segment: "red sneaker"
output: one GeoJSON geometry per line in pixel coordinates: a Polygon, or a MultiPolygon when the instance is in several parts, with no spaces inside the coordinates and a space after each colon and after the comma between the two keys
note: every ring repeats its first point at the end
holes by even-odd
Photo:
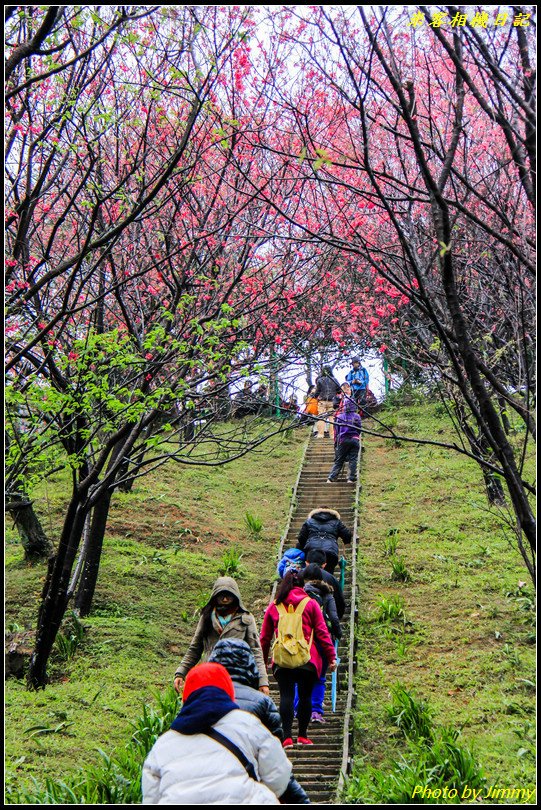
{"type": "Polygon", "coordinates": [[[289,749],[294,747],[294,744],[292,738],[287,738],[283,741],[283,745],[282,743],[284,749],[289,749]]]}
{"type": "Polygon", "coordinates": [[[300,745],[314,745],[313,741],[308,738],[303,737],[299,736],[297,739],[297,743],[300,745]]]}

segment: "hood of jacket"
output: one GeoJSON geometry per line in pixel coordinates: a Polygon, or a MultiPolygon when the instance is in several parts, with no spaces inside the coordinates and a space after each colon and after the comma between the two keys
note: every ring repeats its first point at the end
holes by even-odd
{"type": "Polygon", "coordinates": [[[208,660],[211,662],[222,664],[227,670],[233,681],[258,689],[260,676],[254,656],[248,643],[240,639],[234,638],[226,638],[217,642],[208,660]]]}
{"type": "Polygon", "coordinates": [[[239,588],[235,580],[231,577],[224,576],[217,579],[214,583],[210,598],[206,605],[211,603],[215,596],[223,592],[227,592],[233,594],[238,600],[240,610],[247,613],[249,612],[242,602],[239,588]]]}
{"type": "Polygon", "coordinates": [[[320,507],[311,511],[307,516],[306,520],[310,520],[312,518],[317,516],[318,522],[325,522],[333,520],[340,520],[340,514],[335,510],[328,508],[324,507],[320,507]]]}
{"type": "Polygon", "coordinates": [[[316,590],[323,596],[334,593],[333,587],[328,583],[322,580],[309,580],[305,582],[304,588],[308,594],[310,590],[316,590]]]}
{"type": "Polygon", "coordinates": [[[355,401],[350,397],[344,397],[343,411],[348,413],[357,411],[357,405],[355,401]]]}

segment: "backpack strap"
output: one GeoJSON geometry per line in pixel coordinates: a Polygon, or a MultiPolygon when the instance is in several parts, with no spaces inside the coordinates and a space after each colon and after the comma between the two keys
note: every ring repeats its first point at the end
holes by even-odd
{"type": "Polygon", "coordinates": [[[210,728],[204,732],[205,734],[221,744],[237,757],[245,769],[249,777],[258,782],[260,782],[256,774],[254,764],[249,760],[241,749],[232,741],[214,728],[210,728]]]}
{"type": "Polygon", "coordinates": [[[305,608],[310,599],[309,595],[302,600],[298,604],[295,610],[295,613],[303,613],[305,608]]]}
{"type": "Polygon", "coordinates": [[[277,610],[280,616],[286,615],[289,613],[303,613],[304,609],[310,599],[309,595],[302,600],[298,604],[294,611],[290,609],[293,606],[289,605],[287,609],[283,603],[275,604],[277,610]]]}
{"type": "MultiPolygon", "coordinates": [[[[302,614],[311,597],[307,596],[298,604],[296,610],[295,608],[295,613],[302,614]]],[[[309,640],[308,642],[310,648],[313,642],[313,637],[314,633],[312,629],[309,640]]]]}

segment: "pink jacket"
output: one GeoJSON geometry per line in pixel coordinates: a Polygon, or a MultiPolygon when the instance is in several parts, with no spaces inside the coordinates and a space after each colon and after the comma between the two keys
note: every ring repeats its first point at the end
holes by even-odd
{"type": "MultiPolygon", "coordinates": [[[[320,607],[316,600],[310,598],[304,610],[302,617],[302,623],[304,636],[308,641],[313,630],[313,642],[310,649],[311,655],[310,662],[315,667],[318,677],[320,677],[323,663],[322,652],[329,665],[336,657],[335,650],[320,607]]],[[[264,617],[260,635],[260,640],[265,663],[267,662],[272,641],[277,635],[277,628],[279,617],[278,611],[273,601],[268,607],[264,617]]],[[[283,604],[287,608],[290,604],[295,607],[308,595],[301,587],[294,587],[283,604]]]]}

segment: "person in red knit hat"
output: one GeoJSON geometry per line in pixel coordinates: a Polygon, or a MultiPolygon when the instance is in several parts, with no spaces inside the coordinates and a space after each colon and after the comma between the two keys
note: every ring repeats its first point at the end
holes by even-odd
{"type": "Polygon", "coordinates": [[[223,690],[230,698],[233,702],[235,696],[234,691],[234,684],[226,668],[222,665],[211,662],[197,666],[191,670],[186,679],[182,697],[184,705],[192,693],[199,689],[210,686],[223,690]]]}
{"type": "Polygon", "coordinates": [[[234,684],[226,668],[220,664],[211,662],[194,666],[187,674],[183,690],[183,706],[168,731],[159,737],[144,762],[142,777],[143,804],[279,804],[279,798],[287,788],[291,772],[291,765],[278,739],[253,715],[241,710],[234,701],[234,684]]]}

